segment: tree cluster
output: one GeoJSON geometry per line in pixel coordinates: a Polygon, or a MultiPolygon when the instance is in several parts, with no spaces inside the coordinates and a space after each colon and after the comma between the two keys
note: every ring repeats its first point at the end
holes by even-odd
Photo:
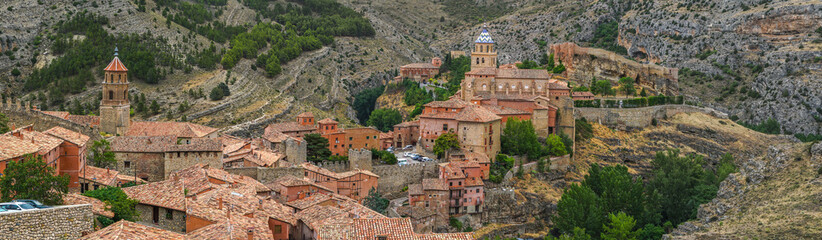
{"type": "Polygon", "coordinates": [[[120,220],[136,221],[139,215],[135,207],[139,201],[129,198],[121,188],[109,186],[99,189],[85,192],[83,195],[88,197],[95,198],[102,201],[106,204],[108,209],[114,213],[114,217],[111,219],[100,215],[98,218],[103,226],[100,227],[105,227],[120,220]]]}
{"type": "Polygon", "coordinates": [[[372,126],[383,132],[387,132],[392,130],[394,125],[401,123],[403,119],[399,111],[394,109],[383,108],[372,111],[367,123],[368,126],[372,126]]]}
{"type": "Polygon", "coordinates": [[[556,227],[564,234],[575,236],[583,234],[579,229],[584,230],[584,234],[603,239],[659,239],[664,232],[663,226],[673,226],[695,217],[698,206],[709,201],[715,197],[719,183],[731,173],[736,171],[732,157],[727,153],[712,170],[699,156],[680,156],[678,149],[658,152],[652,163],[654,170],[649,181],[645,183],[641,177],[633,177],[625,166],[619,165],[601,167],[594,163],[580,185],[575,184],[566,189],[557,205],[556,227]]]}
{"type": "Polygon", "coordinates": [[[0,176],[0,200],[7,202],[16,199],[30,199],[37,200],[48,205],[56,205],[62,203],[62,196],[68,192],[68,185],[70,180],[68,175],[57,175],[55,168],[46,163],[40,156],[34,155],[26,155],[22,161],[9,161],[6,168],[0,176]]]}
{"type": "Polygon", "coordinates": [[[331,152],[329,149],[329,142],[327,138],[323,137],[319,134],[307,134],[303,137],[307,144],[307,160],[314,163],[321,162],[327,160],[331,157],[331,152]]]}
{"type": "Polygon", "coordinates": [[[366,123],[370,117],[371,113],[375,107],[377,98],[382,94],[384,90],[384,86],[380,86],[364,90],[354,95],[354,100],[352,104],[352,108],[356,111],[358,119],[360,123],[366,123]]]}
{"type": "Polygon", "coordinates": [[[531,121],[527,120],[520,121],[514,118],[509,118],[506,122],[500,138],[501,149],[503,153],[510,155],[526,156],[532,160],[536,160],[546,156],[560,156],[568,154],[566,147],[561,137],[554,134],[550,134],[543,144],[538,137],[531,121]]]}

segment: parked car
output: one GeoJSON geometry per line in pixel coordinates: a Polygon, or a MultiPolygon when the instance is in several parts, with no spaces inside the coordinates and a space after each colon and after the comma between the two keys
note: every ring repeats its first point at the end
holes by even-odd
{"type": "Polygon", "coordinates": [[[25,203],[30,205],[36,208],[40,209],[47,208],[51,208],[51,206],[47,206],[36,200],[28,199],[18,199],[13,201],[14,202],[25,203]]]}
{"type": "Polygon", "coordinates": [[[12,202],[9,202],[5,203],[0,203],[0,208],[4,208],[5,210],[14,211],[25,211],[32,210],[36,209],[36,208],[26,203],[12,202]]]}
{"type": "Polygon", "coordinates": [[[408,164],[407,160],[405,159],[399,159],[397,163],[397,165],[404,165],[408,164]]]}
{"type": "Polygon", "coordinates": [[[386,151],[391,152],[395,151],[394,150],[394,148],[392,147],[390,147],[386,149],[386,151]]]}
{"type": "Polygon", "coordinates": [[[411,157],[415,154],[412,152],[406,152],[402,155],[404,156],[407,157],[411,157]]]}
{"type": "Polygon", "coordinates": [[[422,161],[425,162],[432,161],[433,159],[426,157],[422,157],[422,161]]]}
{"type": "Polygon", "coordinates": [[[408,145],[403,148],[403,149],[407,150],[408,149],[412,149],[413,147],[413,145],[408,145]]]}
{"type": "Polygon", "coordinates": [[[9,211],[4,208],[0,207],[0,213],[6,212],[9,211]]]}
{"type": "Polygon", "coordinates": [[[421,155],[418,154],[414,154],[414,155],[410,157],[414,160],[420,160],[422,158],[421,155]]]}

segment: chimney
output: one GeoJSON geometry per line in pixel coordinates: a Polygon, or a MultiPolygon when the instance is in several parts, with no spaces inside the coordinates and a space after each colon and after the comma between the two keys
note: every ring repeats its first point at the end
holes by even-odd
{"type": "Polygon", "coordinates": [[[110,174],[110,169],[108,168],[106,168],[107,172],[107,174],[110,174]]]}
{"type": "Polygon", "coordinates": [[[249,228],[247,232],[247,239],[249,240],[253,240],[253,228],[249,228]]]}
{"type": "Polygon", "coordinates": [[[218,209],[221,210],[222,210],[223,206],[223,202],[222,197],[219,197],[218,200],[218,209]]]}

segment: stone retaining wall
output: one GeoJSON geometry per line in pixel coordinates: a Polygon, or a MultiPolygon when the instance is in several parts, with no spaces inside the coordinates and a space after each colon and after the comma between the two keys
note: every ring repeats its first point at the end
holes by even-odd
{"type": "Polygon", "coordinates": [[[90,204],[59,206],[46,209],[39,209],[27,211],[9,212],[0,213],[0,239],[77,239],[84,235],[93,231],[94,219],[90,204]]]}
{"type": "Polygon", "coordinates": [[[37,110],[33,110],[29,105],[20,103],[18,99],[13,103],[10,98],[5,101],[0,101],[0,112],[6,115],[10,121],[9,126],[14,123],[16,127],[21,127],[27,125],[33,124],[35,131],[44,131],[56,126],[59,126],[72,131],[79,132],[90,137],[92,142],[93,141],[102,139],[97,128],[85,126],[71,121],[47,114],[37,110]]]}
{"type": "Polygon", "coordinates": [[[687,105],[662,105],[658,106],[637,108],[575,108],[573,116],[577,119],[584,118],[590,122],[597,122],[606,126],[623,130],[631,128],[643,128],[651,125],[653,119],[658,119],[671,117],[679,113],[689,113],[698,112],[721,118],[727,118],[727,114],[718,111],[714,109],[687,105]]]}

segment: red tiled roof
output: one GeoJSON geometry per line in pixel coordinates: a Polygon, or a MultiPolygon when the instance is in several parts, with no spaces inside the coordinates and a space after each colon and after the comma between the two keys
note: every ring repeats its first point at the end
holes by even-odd
{"type": "Polygon", "coordinates": [[[413,121],[408,121],[400,123],[401,124],[394,125],[394,127],[404,127],[419,126],[419,120],[415,120],[413,121]]]}
{"type": "Polygon", "coordinates": [[[565,82],[558,81],[554,83],[549,83],[549,89],[555,90],[553,89],[564,90],[570,90],[570,89],[565,82]]]}
{"type": "Polygon", "coordinates": [[[283,133],[293,132],[300,131],[315,131],[317,130],[315,126],[311,125],[302,125],[296,122],[284,122],[282,123],[278,123],[270,124],[266,129],[267,132],[270,132],[271,130],[276,131],[283,133]]]}
{"type": "Polygon", "coordinates": [[[315,206],[321,203],[332,200],[332,195],[319,193],[320,194],[314,194],[310,196],[305,198],[292,201],[285,204],[296,209],[301,210],[307,209],[315,206]]]}
{"type": "Polygon", "coordinates": [[[201,138],[192,138],[188,144],[171,144],[166,147],[166,151],[171,152],[184,152],[199,151],[218,152],[222,152],[222,144],[219,139],[201,138]]]}
{"type": "Polygon", "coordinates": [[[500,115],[515,115],[530,114],[529,112],[509,107],[494,105],[482,105],[483,108],[485,108],[495,114],[500,115]]]}
{"type": "Polygon", "coordinates": [[[324,118],[326,119],[323,119],[319,121],[318,120],[318,124],[338,124],[338,122],[333,120],[329,118],[324,118]]]}
{"type": "Polygon", "coordinates": [[[161,153],[166,151],[166,147],[172,145],[176,144],[176,138],[173,136],[120,136],[114,138],[111,142],[111,150],[114,152],[130,152],[153,153],[161,153]]]}
{"type": "Polygon", "coordinates": [[[379,138],[380,139],[393,139],[393,131],[390,131],[386,133],[380,133],[379,138]]]}
{"type": "Polygon", "coordinates": [[[496,75],[497,73],[497,69],[495,68],[478,68],[476,69],[472,69],[471,71],[464,73],[467,75],[496,75]]]}
{"type": "Polygon", "coordinates": [[[67,119],[72,122],[91,127],[100,125],[100,120],[99,116],[81,115],[69,115],[67,119]]]}
{"type": "Polygon", "coordinates": [[[29,142],[37,146],[37,150],[38,154],[44,155],[50,151],[58,147],[62,144],[64,140],[41,132],[30,130],[27,128],[19,128],[6,133],[5,135],[14,137],[13,134],[19,134],[22,136],[22,140],[29,142]]]}
{"type": "Polygon", "coordinates": [[[42,111],[43,113],[57,117],[63,119],[67,119],[70,114],[68,113],[70,112],[60,111],[42,111]]]}
{"type": "Polygon", "coordinates": [[[324,168],[319,167],[310,163],[304,163],[301,165],[304,169],[304,170],[313,172],[321,174],[332,178],[339,179],[339,178],[338,174],[324,168]]]}
{"type": "Polygon", "coordinates": [[[403,68],[417,68],[434,69],[438,69],[440,68],[430,63],[411,63],[409,64],[408,64],[401,66],[401,70],[403,68]]]}
{"type": "Polygon", "coordinates": [[[477,239],[473,237],[473,233],[432,233],[428,234],[423,234],[418,236],[418,240],[473,240],[477,239]]]}
{"type": "Polygon", "coordinates": [[[409,185],[408,186],[408,191],[409,195],[423,195],[422,184],[411,184],[409,185]]]}
{"type": "Polygon", "coordinates": [[[119,58],[115,56],[114,58],[107,66],[104,70],[105,71],[128,71],[128,70],[120,60],[119,58]]]}
{"type": "Polygon", "coordinates": [[[187,122],[153,122],[147,121],[145,122],[132,122],[125,135],[128,136],[162,136],[171,135],[177,137],[190,138],[201,137],[205,137],[210,134],[215,132],[219,129],[187,122]]]}
{"type": "Polygon", "coordinates": [[[300,114],[295,117],[305,118],[303,117],[308,117],[313,118],[314,116],[315,115],[311,112],[304,112],[300,114]]]}
{"type": "Polygon", "coordinates": [[[469,187],[476,186],[484,186],[484,183],[481,178],[475,177],[468,177],[470,178],[466,178],[465,185],[465,186],[469,187]]]}
{"type": "Polygon", "coordinates": [[[0,135],[0,160],[5,160],[20,157],[27,154],[33,154],[38,151],[39,147],[30,141],[22,140],[17,137],[9,135],[0,135]]]}
{"type": "Polygon", "coordinates": [[[78,132],[73,131],[57,126],[43,132],[50,135],[72,143],[81,147],[86,145],[90,137],[78,132]]]}
{"type": "Polygon", "coordinates": [[[456,98],[454,98],[444,101],[433,101],[424,105],[425,107],[446,108],[463,108],[472,103],[470,103],[456,98]]]}
{"type": "Polygon", "coordinates": [[[108,186],[116,186],[118,178],[119,172],[115,170],[105,169],[87,165],[82,173],[79,174],[79,178],[102,184],[108,186]]]}
{"type": "Polygon", "coordinates": [[[267,219],[268,218],[256,217],[233,216],[221,222],[209,225],[198,229],[187,234],[188,239],[217,240],[244,240],[248,239],[249,230],[251,232],[254,240],[266,240],[271,239],[272,233],[268,226],[267,219]]]}
{"type": "Polygon", "coordinates": [[[487,109],[483,107],[477,106],[471,106],[465,108],[456,115],[456,120],[460,121],[471,122],[489,122],[499,120],[502,118],[487,109]]]}
{"type": "Polygon", "coordinates": [[[358,235],[354,239],[369,240],[376,239],[377,236],[390,236],[389,239],[415,239],[416,235],[413,231],[410,219],[406,218],[386,218],[382,219],[353,219],[354,232],[358,235]]]}
{"type": "Polygon", "coordinates": [[[347,212],[335,207],[327,206],[317,205],[304,210],[297,213],[298,219],[311,229],[318,229],[318,227],[323,225],[330,221],[338,221],[343,218],[349,218],[347,212]]]}
{"type": "Polygon", "coordinates": [[[589,92],[585,91],[587,92],[572,92],[572,96],[586,96],[591,97],[596,96],[593,93],[589,92]]]}
{"type": "Polygon", "coordinates": [[[121,189],[131,198],[137,200],[140,204],[156,206],[172,209],[180,211],[185,211],[185,191],[186,187],[182,181],[166,180],[164,181],[156,182],[129,187],[121,189]]]}
{"type": "Polygon", "coordinates": [[[448,188],[447,184],[444,179],[436,178],[424,178],[426,179],[422,179],[422,190],[448,191],[448,188]]]}
{"type": "Polygon", "coordinates": [[[186,239],[184,235],[170,231],[124,220],[121,220],[112,224],[107,227],[80,238],[82,240],[117,240],[121,239],[126,240],[181,240],[186,239]]]}
{"type": "Polygon", "coordinates": [[[102,201],[94,198],[88,197],[75,193],[69,193],[63,195],[63,202],[65,205],[92,204],[92,214],[104,216],[110,218],[114,218],[114,213],[111,211],[106,209],[106,204],[102,201]]]}

